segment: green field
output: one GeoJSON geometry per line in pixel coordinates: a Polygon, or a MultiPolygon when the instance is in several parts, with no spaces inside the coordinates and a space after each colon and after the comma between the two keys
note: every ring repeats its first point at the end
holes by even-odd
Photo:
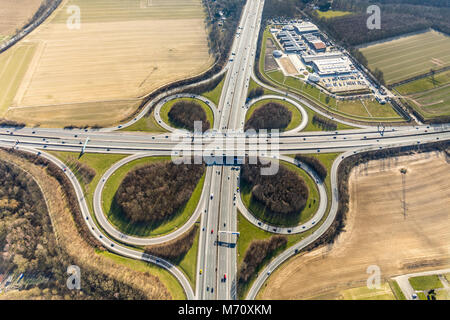
{"type": "Polygon", "coordinates": [[[280,162],[280,166],[281,164],[294,173],[299,175],[305,182],[309,191],[308,201],[302,211],[295,215],[291,215],[287,217],[269,212],[265,206],[253,199],[250,186],[243,181],[241,181],[241,196],[244,204],[254,216],[263,221],[275,226],[289,227],[298,225],[307,221],[315,214],[319,206],[320,198],[317,187],[314,181],[305,171],[290,163],[286,162],[280,162]]]}
{"type": "Polygon", "coordinates": [[[383,72],[386,83],[389,84],[429,72],[432,68],[437,70],[450,65],[450,37],[441,33],[434,31],[429,31],[420,34],[412,35],[362,48],[360,50],[367,59],[371,70],[378,68],[383,72]]]}
{"type": "Polygon", "coordinates": [[[198,246],[199,242],[200,228],[197,228],[196,235],[192,246],[180,262],[176,264],[183,270],[187,277],[194,291],[195,291],[195,286],[197,274],[196,267],[197,269],[198,246]]]}
{"type": "Polygon", "coordinates": [[[298,78],[284,75],[281,70],[277,70],[264,73],[264,64],[266,43],[266,39],[272,36],[268,30],[265,30],[263,37],[262,47],[259,64],[259,69],[265,79],[271,82],[276,86],[302,95],[310,99],[328,111],[347,118],[364,121],[373,121],[394,122],[403,121],[403,118],[397,114],[390,104],[381,105],[376,100],[368,99],[352,101],[347,100],[343,101],[331,97],[314,86],[306,83],[298,78]]]}
{"type": "Polygon", "coordinates": [[[439,279],[438,275],[432,275],[430,276],[423,276],[413,277],[409,278],[409,281],[414,290],[421,291],[440,288],[444,288],[440,280],[439,279]]]}
{"type": "Polygon", "coordinates": [[[450,70],[435,74],[434,79],[430,76],[413,81],[407,83],[399,86],[396,86],[395,89],[399,94],[404,95],[409,95],[413,94],[420,93],[440,87],[450,83],[450,70]]]}
{"type": "Polygon", "coordinates": [[[212,90],[201,94],[205,97],[212,101],[216,106],[217,107],[219,103],[221,94],[225,79],[226,75],[226,73],[221,82],[212,90]]]}
{"type": "Polygon", "coordinates": [[[450,71],[446,71],[441,73],[435,74],[434,79],[430,76],[396,87],[395,90],[413,107],[425,118],[431,118],[439,116],[450,115],[450,71]]]}
{"type": "Polygon", "coordinates": [[[212,128],[214,124],[214,117],[212,109],[205,103],[203,101],[193,98],[180,98],[169,101],[162,106],[160,110],[160,116],[163,121],[171,126],[175,128],[179,128],[178,126],[171,121],[170,120],[168,114],[175,103],[182,101],[194,102],[199,104],[202,107],[206,114],[206,117],[210,124],[210,128],[212,128]]]}
{"type": "Polygon", "coordinates": [[[389,282],[391,289],[395,296],[397,300],[406,300],[406,298],[403,293],[400,287],[396,281],[394,280],[390,280],[389,282]]]}
{"type": "Polygon", "coordinates": [[[292,116],[291,120],[286,128],[282,129],[280,129],[280,132],[284,131],[288,131],[293,129],[299,126],[302,120],[302,118],[301,113],[297,107],[290,103],[282,100],[281,96],[280,99],[265,99],[257,102],[250,107],[246,114],[245,121],[247,122],[256,110],[260,108],[264,105],[271,102],[278,103],[284,106],[289,110],[291,111],[292,115],[292,116]]]}
{"type": "Polygon", "coordinates": [[[77,177],[84,192],[85,197],[91,214],[93,217],[93,195],[96,187],[101,178],[106,171],[115,163],[128,156],[127,155],[113,154],[102,154],[86,153],[78,160],[79,153],[69,152],[62,152],[50,151],[49,153],[55,156],[64,162],[74,173],[77,177]],[[78,172],[69,164],[71,159],[73,158],[95,170],[96,174],[92,181],[87,185],[83,183],[79,176],[78,172]]]}
{"type": "Polygon", "coordinates": [[[332,10],[324,11],[317,10],[314,12],[316,12],[319,18],[324,18],[328,19],[338,17],[344,16],[352,14],[352,12],[345,11],[341,11],[337,10],[336,11],[332,10]]]}
{"type": "Polygon", "coordinates": [[[146,115],[130,126],[119,130],[120,131],[137,131],[155,133],[164,133],[168,132],[168,131],[161,127],[156,121],[154,117],[154,113],[152,112],[151,111],[150,115],[146,115]]]}
{"type": "Polygon", "coordinates": [[[24,77],[36,49],[36,45],[32,44],[20,44],[0,55],[0,117],[4,117],[7,111],[8,107],[12,104],[18,89],[24,77]]]}
{"type": "Polygon", "coordinates": [[[164,235],[175,230],[185,224],[194,212],[200,197],[205,177],[205,173],[201,178],[193,192],[191,197],[186,204],[176,212],[171,219],[160,224],[155,225],[131,223],[124,217],[113,201],[114,196],[123,180],[129,171],[138,167],[138,166],[161,161],[169,161],[170,157],[148,157],[139,159],[126,164],[113,173],[104,186],[102,197],[102,204],[103,210],[109,220],[117,229],[126,234],[144,237],[151,237],[164,235]]]}
{"type": "Polygon", "coordinates": [[[379,289],[370,289],[366,286],[355,288],[345,290],[341,292],[344,300],[395,300],[395,297],[388,283],[381,284],[379,289]]]}

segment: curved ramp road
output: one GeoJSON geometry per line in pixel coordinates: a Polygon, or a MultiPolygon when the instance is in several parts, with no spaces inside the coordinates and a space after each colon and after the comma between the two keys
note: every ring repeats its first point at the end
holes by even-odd
{"type": "MultiPolygon", "coordinates": [[[[138,237],[124,234],[113,226],[107,218],[103,210],[102,199],[103,190],[109,178],[121,167],[133,161],[144,158],[157,155],[154,153],[139,153],[123,159],[119,161],[109,168],[100,180],[94,192],[93,203],[95,216],[97,221],[103,230],[112,238],[126,244],[139,246],[154,245],[163,243],[175,239],[191,228],[199,218],[205,207],[205,203],[208,195],[204,186],[199,201],[194,212],[183,226],[165,235],[152,237],[138,237]]],[[[205,174],[205,180],[204,184],[207,185],[211,178],[212,172],[212,167],[207,167],[205,174]]]]}
{"type": "Polygon", "coordinates": [[[256,218],[248,209],[242,201],[240,194],[237,198],[238,202],[237,204],[240,211],[247,220],[257,227],[265,231],[278,234],[295,234],[307,231],[316,225],[325,216],[327,209],[327,194],[325,185],[323,181],[321,181],[316,172],[309,166],[290,157],[284,156],[280,156],[279,159],[293,164],[303,169],[315,182],[319,192],[320,200],[318,209],[312,218],[303,224],[291,227],[279,227],[268,224],[256,218]]]}
{"type": "Polygon", "coordinates": [[[260,86],[264,88],[278,93],[283,96],[298,100],[299,102],[303,104],[316,113],[322,116],[345,125],[361,128],[370,128],[374,126],[357,124],[344,120],[336,118],[332,116],[320,109],[312,105],[306,100],[299,95],[290,93],[271,86],[266,84],[258,79],[254,73],[254,70],[252,70],[251,78],[260,86]]]}
{"type": "MultiPolygon", "coordinates": [[[[214,119],[214,123],[212,124],[214,128],[218,126],[219,117],[219,113],[217,108],[213,102],[205,97],[199,95],[183,93],[170,96],[160,101],[155,108],[154,115],[155,119],[159,125],[168,131],[172,132],[177,130],[179,131],[181,129],[175,128],[164,122],[160,115],[161,108],[168,102],[172,100],[183,98],[191,98],[199,100],[205,103],[210,108],[213,113],[214,119]]],[[[184,131],[189,134],[189,131],[183,130],[184,131]]]]}
{"type": "Polygon", "coordinates": [[[246,106],[247,111],[252,105],[262,100],[276,100],[285,101],[290,103],[296,107],[300,112],[302,117],[302,121],[301,122],[297,127],[287,131],[279,133],[282,135],[287,135],[301,131],[307,126],[308,122],[308,115],[306,111],[296,100],[276,95],[266,95],[250,100],[246,106]]]}
{"type": "MultiPolygon", "coordinates": [[[[71,182],[78,199],[82,215],[89,231],[106,249],[117,254],[130,258],[144,261],[152,263],[167,270],[179,281],[183,288],[188,299],[190,300],[194,299],[194,293],[184,273],[171,263],[165,260],[122,245],[109,239],[97,226],[91,217],[82,188],[73,172],[61,161],[55,157],[39,150],[40,156],[55,164],[55,165],[64,170],[64,172],[71,182]]],[[[38,154],[38,151],[32,148],[16,147],[17,149],[34,154],[38,154]]],[[[1,146],[8,148],[9,146],[0,142],[1,146]]]]}

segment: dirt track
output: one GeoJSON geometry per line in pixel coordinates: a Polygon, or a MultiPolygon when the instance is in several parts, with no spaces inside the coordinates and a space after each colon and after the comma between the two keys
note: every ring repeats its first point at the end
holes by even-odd
{"type": "Polygon", "coordinates": [[[418,155],[374,161],[365,166],[356,167],[352,172],[350,180],[351,203],[347,221],[346,232],[340,235],[335,244],[292,259],[273,274],[259,298],[268,299],[300,299],[323,298],[341,298],[340,291],[353,287],[364,286],[369,275],[366,272],[368,265],[379,265],[384,280],[398,274],[450,267],[450,167],[443,154],[428,153],[418,155]],[[403,194],[401,168],[407,168],[405,183],[406,205],[406,217],[402,205],[403,194]]]}

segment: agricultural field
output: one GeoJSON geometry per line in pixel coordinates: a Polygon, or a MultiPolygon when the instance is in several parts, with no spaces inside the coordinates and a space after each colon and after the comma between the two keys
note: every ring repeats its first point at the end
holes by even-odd
{"type": "Polygon", "coordinates": [[[366,285],[368,265],[376,265],[380,267],[384,281],[395,275],[450,267],[450,222],[447,209],[450,201],[450,170],[443,153],[424,153],[381,160],[371,161],[366,165],[361,165],[352,170],[349,181],[350,201],[345,230],[336,240],[334,244],[294,257],[275,271],[269,279],[265,288],[258,297],[263,299],[342,299],[343,291],[353,288],[360,288],[366,285]],[[407,210],[405,216],[402,206],[403,189],[400,168],[407,168],[405,188],[407,210]]]}
{"type": "Polygon", "coordinates": [[[433,75],[434,77],[429,76],[397,87],[395,89],[403,98],[407,100],[409,104],[413,107],[426,118],[430,118],[445,115],[450,115],[450,71],[447,71],[433,75]]]}
{"type": "Polygon", "coordinates": [[[2,0],[0,10],[0,43],[2,40],[2,35],[5,36],[13,35],[16,31],[16,29],[22,28],[34,14],[37,10],[43,1],[44,0],[2,0]]]}
{"type": "Polygon", "coordinates": [[[433,69],[437,70],[450,65],[450,37],[433,30],[425,32],[371,45],[360,49],[368,61],[369,67],[373,71],[376,67],[383,72],[386,83],[390,84],[422,74],[426,73],[433,69]]]}
{"type": "Polygon", "coordinates": [[[50,126],[79,125],[111,125],[121,121],[135,111],[143,97],[159,87],[174,81],[199,74],[210,66],[213,61],[208,51],[207,35],[204,23],[204,10],[201,0],[154,0],[150,2],[142,0],[69,0],[56,10],[51,17],[28,36],[13,50],[0,55],[0,68],[7,71],[0,74],[1,86],[11,83],[4,90],[6,98],[0,105],[0,116],[19,121],[50,126]],[[81,20],[80,29],[68,29],[67,24],[69,16],[66,9],[71,5],[80,6],[81,20]],[[35,48],[23,57],[24,46],[35,48]],[[17,69],[14,64],[22,67],[17,69]]]}

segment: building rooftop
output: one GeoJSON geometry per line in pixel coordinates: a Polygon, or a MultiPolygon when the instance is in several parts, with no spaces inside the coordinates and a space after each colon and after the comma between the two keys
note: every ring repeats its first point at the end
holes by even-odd
{"type": "Polygon", "coordinates": [[[324,42],[320,41],[316,41],[312,42],[313,45],[316,50],[326,49],[326,46],[324,42]]]}
{"type": "Polygon", "coordinates": [[[295,29],[300,33],[309,33],[316,32],[319,30],[318,27],[314,24],[310,22],[301,22],[303,23],[298,23],[294,25],[295,29]]]}

